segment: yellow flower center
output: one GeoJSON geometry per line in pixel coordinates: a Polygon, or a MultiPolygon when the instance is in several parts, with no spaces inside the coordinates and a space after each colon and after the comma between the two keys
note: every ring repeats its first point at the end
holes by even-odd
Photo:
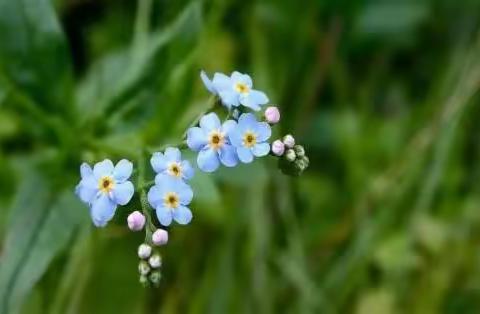
{"type": "Polygon", "coordinates": [[[168,171],[170,175],[177,177],[181,177],[182,173],[182,169],[180,165],[178,163],[174,162],[172,162],[168,167],[168,171]]]}
{"type": "Polygon", "coordinates": [[[243,94],[244,93],[248,93],[250,89],[246,84],[241,83],[237,83],[236,85],[235,83],[235,90],[238,92],[243,94]]]}
{"type": "Polygon", "coordinates": [[[98,189],[104,193],[108,193],[114,188],[115,184],[115,183],[112,177],[108,176],[103,176],[98,182],[98,189]]]}
{"type": "Polygon", "coordinates": [[[173,192],[168,192],[164,197],[164,203],[165,207],[172,208],[177,208],[179,205],[179,198],[178,194],[173,192]]]}
{"type": "Polygon", "coordinates": [[[243,145],[248,148],[249,148],[253,147],[256,143],[257,142],[256,135],[252,132],[247,132],[244,134],[243,141],[243,145]]]}
{"type": "Polygon", "coordinates": [[[220,132],[215,130],[216,131],[212,131],[209,136],[209,146],[213,149],[217,150],[221,148],[224,144],[225,143],[225,139],[224,134],[220,132]]]}

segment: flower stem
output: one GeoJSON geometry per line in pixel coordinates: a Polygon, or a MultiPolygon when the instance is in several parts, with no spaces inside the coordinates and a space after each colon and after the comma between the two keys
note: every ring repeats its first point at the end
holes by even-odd
{"type": "Polygon", "coordinates": [[[151,211],[150,207],[148,203],[147,195],[145,189],[150,182],[145,183],[145,160],[143,152],[141,152],[138,157],[138,168],[139,170],[137,179],[137,183],[140,188],[140,201],[142,212],[146,218],[145,235],[145,242],[151,244],[151,237],[156,228],[153,222],[153,219],[151,215],[151,211]]]}

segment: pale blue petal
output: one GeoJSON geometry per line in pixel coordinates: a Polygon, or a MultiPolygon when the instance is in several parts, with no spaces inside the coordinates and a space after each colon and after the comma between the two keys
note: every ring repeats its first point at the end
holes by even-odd
{"type": "Polygon", "coordinates": [[[256,144],[252,149],[253,154],[257,157],[262,157],[266,155],[270,152],[270,147],[269,143],[259,143],[261,144],[256,144]]]}
{"type": "Polygon", "coordinates": [[[224,122],[222,126],[222,130],[228,137],[232,131],[237,128],[237,122],[233,120],[228,120],[224,122]]]}
{"type": "Polygon", "coordinates": [[[215,113],[211,112],[211,113],[205,115],[200,119],[200,123],[199,123],[201,128],[208,133],[209,132],[213,130],[218,129],[221,127],[221,123],[218,117],[215,113]]]}
{"type": "Polygon", "coordinates": [[[151,165],[153,169],[156,173],[159,173],[165,171],[167,168],[167,161],[163,153],[159,152],[154,152],[150,160],[151,165]]]}
{"type": "Polygon", "coordinates": [[[242,147],[243,145],[243,134],[240,129],[240,127],[237,127],[230,132],[229,137],[230,142],[233,146],[238,147],[242,147]]]}
{"type": "Polygon", "coordinates": [[[106,159],[101,162],[95,164],[93,171],[94,175],[96,179],[100,179],[101,177],[106,176],[112,175],[113,169],[114,171],[114,166],[111,160],[107,159],[106,159]]]}
{"type": "Polygon", "coordinates": [[[182,181],[181,180],[177,180],[177,184],[173,191],[174,192],[178,193],[179,197],[180,203],[184,205],[188,205],[191,201],[193,197],[193,192],[190,186],[182,181]]]}
{"type": "Polygon", "coordinates": [[[216,93],[218,93],[223,90],[230,89],[231,89],[232,85],[232,83],[229,77],[222,73],[215,73],[213,78],[212,83],[214,89],[216,93]]]}
{"type": "Polygon", "coordinates": [[[181,166],[183,174],[183,178],[187,180],[190,180],[194,175],[194,169],[191,165],[189,161],[185,160],[181,162],[181,166]]]}
{"type": "Polygon", "coordinates": [[[265,93],[256,90],[252,90],[247,94],[245,94],[241,95],[240,99],[240,103],[245,106],[257,111],[260,109],[259,105],[262,105],[267,104],[269,100],[265,93]]]}
{"type": "Polygon", "coordinates": [[[188,130],[187,135],[187,144],[190,149],[194,151],[199,151],[204,148],[204,147],[207,143],[207,136],[203,130],[201,128],[197,127],[193,127],[188,130]]]}
{"type": "Polygon", "coordinates": [[[216,170],[219,166],[219,160],[217,152],[211,149],[205,149],[200,151],[197,157],[197,162],[198,166],[202,171],[207,172],[212,172],[216,170]]]}
{"type": "Polygon", "coordinates": [[[239,106],[240,102],[239,101],[239,94],[235,91],[232,89],[226,89],[218,92],[223,104],[229,109],[233,106],[234,107],[235,107],[239,106]]]}
{"type": "Polygon", "coordinates": [[[82,163],[81,167],[80,165],[80,170],[81,178],[87,177],[93,175],[93,171],[91,167],[86,163],[82,163]]]}
{"type": "Polygon", "coordinates": [[[202,70],[200,74],[201,79],[204,85],[207,89],[209,91],[214,94],[216,94],[216,90],[214,86],[212,81],[211,81],[203,70],[202,70]]]}
{"type": "Polygon", "coordinates": [[[174,147],[169,147],[165,149],[165,154],[164,154],[168,162],[173,162],[171,161],[180,162],[181,160],[181,153],[179,149],[174,147]]]}
{"type": "Polygon", "coordinates": [[[190,209],[184,206],[179,206],[178,208],[173,211],[173,217],[176,222],[182,225],[185,225],[189,223],[192,219],[192,213],[190,209]]]}
{"type": "Polygon", "coordinates": [[[261,122],[257,124],[254,130],[256,132],[257,136],[257,142],[263,142],[269,139],[271,135],[271,128],[269,124],[265,122],[261,122]]]}
{"type": "Polygon", "coordinates": [[[133,170],[133,163],[125,159],[121,159],[116,165],[113,172],[113,177],[115,178],[117,182],[123,182],[127,180],[131,175],[133,170]]]}
{"type": "Polygon", "coordinates": [[[253,155],[250,149],[243,147],[238,147],[236,148],[239,159],[244,163],[249,163],[253,161],[253,155]]]}
{"type": "Polygon", "coordinates": [[[116,184],[112,192],[113,192],[113,199],[117,204],[122,205],[126,205],[131,199],[134,193],[134,187],[132,183],[133,182],[127,181],[125,182],[116,184]]]}
{"type": "Polygon", "coordinates": [[[163,204],[163,200],[164,194],[162,190],[158,185],[153,185],[149,190],[147,194],[147,198],[150,205],[155,208],[163,204]]]}
{"type": "Polygon", "coordinates": [[[252,80],[250,76],[246,74],[243,74],[237,71],[234,71],[231,76],[231,81],[235,84],[239,83],[244,84],[250,88],[252,87],[252,80]]]}
{"type": "Polygon", "coordinates": [[[226,144],[221,148],[219,156],[222,163],[223,164],[228,167],[233,167],[237,165],[238,163],[238,159],[235,148],[230,145],[226,144]]]}
{"type": "Polygon", "coordinates": [[[156,208],[156,214],[159,221],[161,225],[165,226],[169,226],[171,223],[173,214],[171,209],[161,206],[157,207],[156,208]]]}
{"type": "Polygon", "coordinates": [[[90,186],[84,183],[85,179],[83,179],[76,187],[75,192],[76,194],[83,202],[87,204],[91,204],[94,200],[95,197],[97,193],[97,188],[95,187],[90,186]]]}
{"type": "Polygon", "coordinates": [[[243,131],[247,130],[251,130],[251,131],[255,130],[256,126],[257,126],[258,122],[254,114],[252,113],[245,113],[241,115],[238,121],[239,130],[243,131]]]}
{"type": "Polygon", "coordinates": [[[91,209],[91,215],[94,225],[98,227],[102,227],[106,225],[114,216],[117,205],[112,201],[110,199],[106,194],[101,194],[98,198],[94,200],[91,209]]]}

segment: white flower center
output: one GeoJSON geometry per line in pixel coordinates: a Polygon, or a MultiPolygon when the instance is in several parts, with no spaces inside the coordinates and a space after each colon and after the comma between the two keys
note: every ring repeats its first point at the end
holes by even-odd
{"type": "Polygon", "coordinates": [[[178,207],[179,205],[179,197],[177,193],[173,192],[169,192],[165,194],[164,199],[164,205],[165,207],[173,209],[178,207]]]}
{"type": "Polygon", "coordinates": [[[104,176],[98,180],[98,189],[104,193],[108,193],[114,189],[115,183],[112,177],[108,176],[104,176]]]}
{"type": "Polygon", "coordinates": [[[167,170],[170,175],[173,176],[177,177],[181,177],[182,173],[182,169],[180,165],[176,162],[171,162],[173,163],[170,163],[167,170]]]}
{"type": "Polygon", "coordinates": [[[208,143],[211,149],[217,150],[221,148],[225,143],[225,137],[223,133],[218,131],[219,130],[214,130],[209,134],[209,138],[208,143]]]}
{"type": "Polygon", "coordinates": [[[235,90],[239,93],[245,94],[249,92],[250,90],[250,89],[246,84],[242,83],[236,83],[235,86],[235,90]]]}
{"type": "Polygon", "coordinates": [[[244,133],[243,140],[243,145],[248,148],[250,148],[254,146],[257,142],[257,138],[256,134],[250,131],[248,131],[244,133]]]}

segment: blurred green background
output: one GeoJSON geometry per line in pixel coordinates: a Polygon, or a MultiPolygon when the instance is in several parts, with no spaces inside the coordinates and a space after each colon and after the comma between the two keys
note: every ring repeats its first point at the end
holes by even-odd
{"type": "Polygon", "coordinates": [[[138,0],[0,0],[0,295],[0,313],[356,313],[361,314],[420,313],[480,313],[480,112],[478,90],[480,79],[480,2],[475,0],[372,0],[346,1],[248,0],[238,1],[138,0]],[[144,289],[138,282],[136,249],[145,236],[126,229],[127,213],[140,207],[136,196],[127,207],[118,208],[115,220],[103,229],[93,229],[87,209],[73,194],[81,161],[133,159],[139,149],[176,141],[193,118],[206,108],[209,95],[198,78],[201,68],[211,73],[237,70],[253,75],[256,88],[266,91],[272,102],[282,109],[282,121],[274,137],[292,132],[305,147],[312,163],[303,176],[295,180],[280,173],[272,157],[210,175],[197,172],[194,182],[193,222],[186,227],[172,226],[169,244],[163,248],[163,277],[160,289],[144,289]]]}

